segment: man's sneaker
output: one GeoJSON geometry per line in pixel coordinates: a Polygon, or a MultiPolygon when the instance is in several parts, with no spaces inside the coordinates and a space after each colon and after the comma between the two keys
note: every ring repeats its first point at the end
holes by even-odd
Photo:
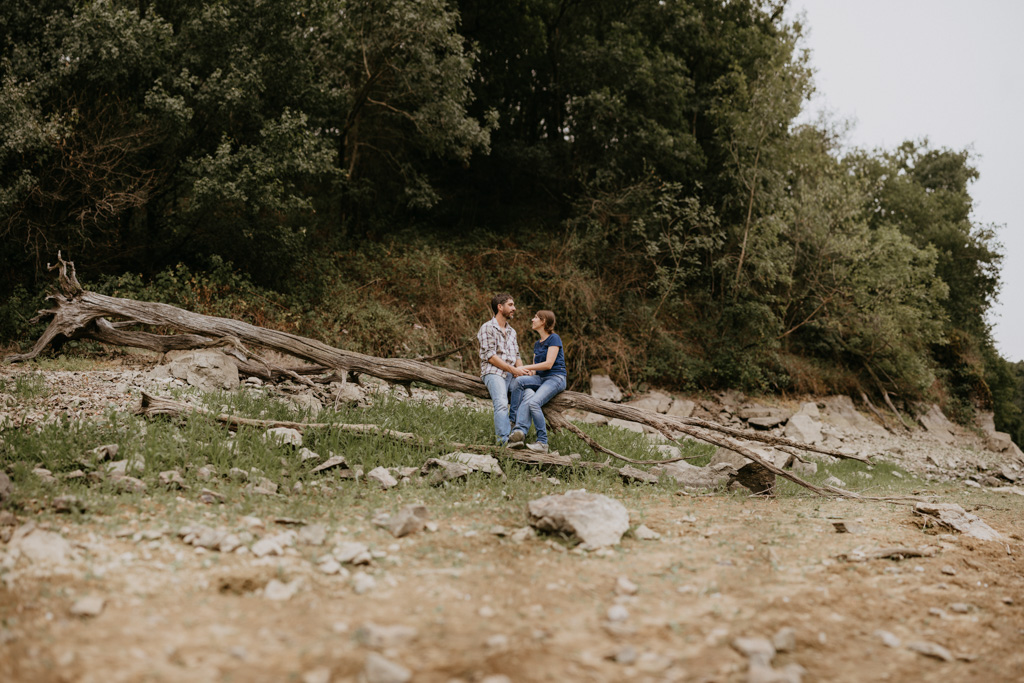
{"type": "Polygon", "coordinates": [[[545,443],[533,443],[528,445],[527,443],[526,448],[534,452],[541,453],[545,454],[549,452],[548,445],[545,443]]]}
{"type": "Polygon", "coordinates": [[[522,431],[517,429],[512,432],[510,436],[507,444],[509,448],[522,448],[525,444],[525,433],[522,431]]]}

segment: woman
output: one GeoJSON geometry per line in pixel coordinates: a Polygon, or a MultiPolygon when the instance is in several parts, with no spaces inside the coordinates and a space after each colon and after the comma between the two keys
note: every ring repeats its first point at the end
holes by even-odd
{"type": "Polygon", "coordinates": [[[542,408],[552,397],[566,388],[567,374],[561,338],[553,332],[556,317],[551,311],[541,310],[531,319],[531,328],[539,334],[539,340],[534,345],[534,364],[523,366],[531,375],[514,378],[511,387],[510,415],[515,415],[515,424],[509,439],[509,447],[515,448],[524,445],[526,435],[532,422],[536,429],[536,443],[525,446],[535,452],[548,453],[546,426],[542,408]]]}

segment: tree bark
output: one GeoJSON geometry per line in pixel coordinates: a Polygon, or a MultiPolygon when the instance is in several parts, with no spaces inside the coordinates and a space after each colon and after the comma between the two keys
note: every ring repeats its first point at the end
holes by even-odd
{"type": "MultiPolygon", "coordinates": [[[[84,290],[77,281],[73,263],[65,261],[58,256],[58,263],[49,269],[59,271],[58,292],[50,297],[57,307],[40,312],[38,320],[52,315],[52,321],[28,353],[8,356],[7,363],[32,359],[54,341],[63,338],[90,338],[117,344],[143,344],[143,349],[172,344],[177,348],[192,342],[201,347],[223,345],[250,356],[244,345],[254,345],[274,350],[335,371],[367,374],[394,383],[420,382],[482,398],[489,398],[486,387],[477,376],[409,359],[375,357],[332,347],[315,340],[230,319],[197,314],[166,304],[111,297],[84,290]],[[148,333],[124,331],[118,327],[131,324],[155,326],[179,330],[184,333],[168,338],[148,333]],[[108,323],[105,318],[122,318],[122,323],[108,323]]],[[[556,427],[570,425],[560,412],[572,408],[648,425],[675,441],[681,432],[708,443],[731,449],[783,477],[820,494],[828,493],[859,498],[857,494],[830,487],[817,487],[768,463],[739,439],[868,462],[867,458],[759,433],[731,428],[696,418],[682,418],[643,411],[635,407],[607,402],[578,392],[564,391],[553,398],[544,409],[556,427]]],[[[604,448],[605,453],[635,463],[604,448]]]]}

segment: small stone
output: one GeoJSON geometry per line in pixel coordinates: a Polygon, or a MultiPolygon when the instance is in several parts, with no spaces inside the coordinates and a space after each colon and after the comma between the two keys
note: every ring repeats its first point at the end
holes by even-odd
{"type": "Polygon", "coordinates": [[[634,647],[628,645],[616,651],[612,656],[613,661],[619,664],[626,666],[633,664],[638,659],[638,654],[634,647]]]}
{"type": "Polygon", "coordinates": [[[271,579],[264,588],[264,597],[271,600],[278,601],[286,601],[292,598],[298,590],[302,579],[299,579],[286,583],[276,579],[271,579]]]}
{"type": "Polygon", "coordinates": [[[900,639],[892,633],[885,630],[879,629],[874,631],[874,635],[878,637],[882,640],[883,644],[890,648],[899,648],[902,644],[900,639]]]}
{"type": "Polygon", "coordinates": [[[351,581],[353,589],[356,594],[361,595],[373,590],[376,586],[376,579],[372,576],[362,572],[358,572],[352,577],[351,581]]]}
{"type": "Polygon", "coordinates": [[[628,610],[625,606],[616,604],[610,607],[607,611],[607,617],[610,622],[621,622],[626,620],[629,616],[628,610]]]}
{"type": "Polygon", "coordinates": [[[942,567],[940,571],[944,574],[947,575],[953,576],[957,574],[957,572],[955,568],[949,565],[947,565],[942,567]]]}
{"type": "Polygon", "coordinates": [[[368,622],[361,625],[354,633],[354,638],[359,642],[370,648],[379,650],[402,647],[410,643],[418,637],[418,632],[416,628],[404,625],[379,625],[373,622],[368,622]]]}
{"type": "Polygon", "coordinates": [[[509,645],[509,640],[507,636],[503,634],[496,634],[489,637],[485,642],[487,649],[494,651],[503,651],[508,649],[509,645]]]}
{"type": "Polygon", "coordinates": [[[55,498],[52,503],[54,510],[59,513],[84,512],[86,508],[85,504],[76,496],[72,495],[62,495],[55,498]]]}
{"type": "Polygon", "coordinates": [[[347,470],[350,469],[345,458],[342,456],[336,456],[332,455],[325,462],[314,468],[309,473],[314,474],[336,468],[347,470]]]}
{"type": "Polygon", "coordinates": [[[916,652],[920,654],[947,662],[955,661],[950,652],[944,647],[935,643],[924,641],[915,641],[907,644],[907,649],[916,652]]]}
{"type": "Polygon", "coordinates": [[[210,465],[204,465],[197,470],[196,477],[202,481],[208,481],[216,477],[216,469],[210,465]]]}
{"type": "Polygon", "coordinates": [[[372,651],[367,654],[362,674],[363,680],[367,683],[407,683],[412,677],[412,672],[400,665],[372,651]]]}
{"type": "Polygon", "coordinates": [[[748,658],[752,667],[759,665],[762,666],[768,666],[775,655],[775,649],[771,641],[765,638],[745,638],[741,637],[733,640],[732,644],[733,648],[748,658]]]}
{"type": "Polygon", "coordinates": [[[634,536],[640,540],[660,540],[661,534],[654,531],[645,525],[641,524],[634,531],[634,536]]]}
{"type": "Polygon", "coordinates": [[[77,600],[70,609],[71,615],[82,617],[95,617],[101,614],[105,605],[105,598],[97,596],[90,596],[77,600]]]}
{"type": "Polygon", "coordinates": [[[291,428],[278,427],[269,429],[265,432],[262,438],[266,442],[281,445],[289,445],[298,448],[302,446],[302,436],[299,431],[291,428]]]}
{"type": "Polygon", "coordinates": [[[796,648],[796,632],[794,628],[790,627],[783,627],[772,637],[772,644],[777,652],[793,652],[796,648]]]}
{"type": "Polygon", "coordinates": [[[368,472],[365,476],[366,479],[377,482],[383,490],[387,490],[398,485],[398,482],[386,468],[379,466],[368,472]]]}
{"type": "Polygon", "coordinates": [[[57,482],[57,479],[53,475],[51,471],[45,468],[37,467],[32,470],[32,474],[36,476],[41,481],[48,484],[57,482]]]}
{"type": "Polygon", "coordinates": [[[369,564],[372,560],[368,547],[363,543],[348,541],[340,543],[333,549],[332,553],[337,560],[343,564],[349,563],[354,565],[369,564]]]}
{"type": "Polygon", "coordinates": [[[638,586],[628,578],[624,576],[619,576],[616,582],[615,591],[617,595],[632,595],[636,594],[638,590],[638,586]]]}
{"type": "Polygon", "coordinates": [[[176,470],[169,470],[158,473],[158,477],[159,483],[166,488],[177,489],[182,489],[187,488],[185,482],[180,473],[176,470]]]}
{"type": "Polygon", "coordinates": [[[253,554],[259,558],[272,554],[278,556],[283,555],[283,548],[276,541],[269,538],[263,538],[252,545],[250,549],[253,554]]]}
{"type": "Polygon", "coordinates": [[[318,564],[318,569],[323,573],[329,575],[335,575],[342,571],[342,565],[334,558],[329,555],[318,564]]]}
{"type": "Polygon", "coordinates": [[[949,609],[955,613],[964,614],[968,613],[975,610],[975,606],[968,603],[954,603],[949,605],[949,609]]]}
{"type": "Polygon", "coordinates": [[[857,522],[849,521],[834,521],[833,525],[837,533],[863,534],[867,532],[867,528],[863,525],[857,522]]]}
{"type": "Polygon", "coordinates": [[[845,488],[848,484],[835,476],[829,476],[823,483],[828,486],[840,488],[845,488]]]}
{"type": "Polygon", "coordinates": [[[304,672],[301,679],[302,683],[331,683],[331,670],[327,667],[320,667],[304,672]]]}
{"type": "Polygon", "coordinates": [[[205,504],[223,504],[226,500],[225,496],[217,492],[204,488],[200,493],[198,499],[201,502],[205,504]]]}

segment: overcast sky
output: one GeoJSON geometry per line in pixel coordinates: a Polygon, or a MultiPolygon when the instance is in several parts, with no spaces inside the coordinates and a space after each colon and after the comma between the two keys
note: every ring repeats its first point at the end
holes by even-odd
{"type": "Polygon", "coordinates": [[[1024,361],[1024,186],[1024,35],[1024,0],[791,0],[786,14],[791,21],[804,11],[806,41],[816,73],[817,92],[807,112],[809,117],[824,108],[838,119],[850,119],[855,124],[848,141],[857,147],[891,149],[907,139],[928,138],[933,148],[971,149],[981,178],[971,186],[975,223],[997,225],[1004,254],[1001,297],[990,317],[998,350],[1008,361],[1024,361]]]}

